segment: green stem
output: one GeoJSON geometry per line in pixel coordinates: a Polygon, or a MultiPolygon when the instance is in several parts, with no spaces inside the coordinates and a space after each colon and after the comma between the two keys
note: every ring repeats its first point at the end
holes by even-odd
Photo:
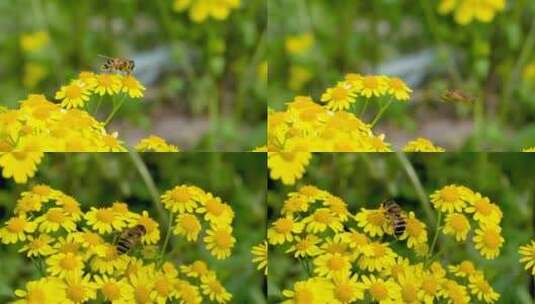
{"type": "Polygon", "coordinates": [[[503,92],[501,103],[500,120],[502,123],[506,121],[509,108],[510,101],[513,92],[514,86],[518,84],[518,79],[520,75],[522,67],[526,64],[527,60],[529,59],[535,48],[535,19],[533,19],[529,32],[522,48],[521,52],[510,76],[505,85],[505,88],[503,92]]]}
{"type": "Polygon", "coordinates": [[[437,216],[438,219],[437,220],[435,233],[431,246],[429,250],[429,253],[432,254],[436,245],[438,239],[438,235],[439,235],[442,216],[442,214],[438,209],[437,211],[438,215],[437,216]]]}
{"type": "Polygon", "coordinates": [[[393,101],[393,100],[391,97],[388,102],[383,106],[382,106],[377,114],[373,120],[370,125],[371,125],[372,129],[374,127],[376,123],[377,123],[384,113],[386,111],[393,101]]]}
{"type": "Polygon", "coordinates": [[[364,115],[368,105],[369,101],[370,100],[366,99],[362,108],[360,112],[359,118],[362,119],[363,119],[363,115],[364,115]]]}
{"type": "Polygon", "coordinates": [[[101,105],[103,98],[103,97],[101,94],[94,110],[93,115],[96,118],[98,114],[99,109],[101,105]]]}
{"type": "Polygon", "coordinates": [[[125,94],[116,106],[114,102],[114,104],[113,108],[111,112],[104,122],[104,126],[107,126],[111,121],[115,115],[119,110],[122,106],[126,100],[125,96],[125,94]]]}
{"type": "Polygon", "coordinates": [[[163,261],[166,253],[167,248],[171,234],[171,230],[173,225],[173,213],[169,211],[168,226],[165,239],[162,248],[160,258],[160,263],[161,265],[163,261]]]}

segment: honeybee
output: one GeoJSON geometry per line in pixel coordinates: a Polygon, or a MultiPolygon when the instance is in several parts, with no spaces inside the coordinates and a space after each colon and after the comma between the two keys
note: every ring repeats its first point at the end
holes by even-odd
{"type": "Polygon", "coordinates": [[[385,215],[387,219],[392,226],[394,233],[394,237],[398,238],[402,235],[406,228],[407,223],[406,216],[405,212],[401,208],[395,201],[391,200],[385,200],[381,205],[385,211],[385,215]]]}
{"type": "Polygon", "coordinates": [[[116,243],[116,248],[119,254],[124,254],[131,250],[134,247],[140,243],[141,239],[147,232],[145,226],[139,224],[135,226],[127,229],[121,233],[116,243]]]}
{"type": "Polygon", "coordinates": [[[108,56],[99,55],[100,57],[105,58],[105,62],[104,63],[101,67],[101,71],[102,70],[106,72],[121,72],[126,74],[129,75],[133,73],[135,66],[135,62],[130,59],[120,58],[106,57],[108,56]]]}
{"type": "Polygon", "coordinates": [[[473,97],[459,90],[450,90],[445,93],[441,96],[441,100],[445,102],[454,102],[467,103],[471,103],[474,99],[473,97]]]}

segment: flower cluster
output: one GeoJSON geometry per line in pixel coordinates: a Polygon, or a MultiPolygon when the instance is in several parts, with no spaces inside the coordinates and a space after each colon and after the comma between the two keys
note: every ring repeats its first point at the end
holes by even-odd
{"type": "Polygon", "coordinates": [[[525,269],[529,272],[531,267],[531,275],[535,277],[535,240],[531,240],[531,244],[527,244],[523,246],[520,246],[519,250],[519,254],[522,255],[522,256],[520,260],[521,263],[525,263],[525,269]]]}
{"type": "Polygon", "coordinates": [[[269,244],[280,248],[299,262],[308,275],[307,279],[295,282],[292,288],[283,291],[284,304],[354,303],[365,298],[378,303],[432,303],[440,299],[450,303],[470,303],[471,298],[488,303],[495,303],[499,297],[487,281],[482,271],[477,270],[470,261],[462,261],[458,264],[446,267],[432,258],[427,245],[428,241],[427,226],[411,212],[406,215],[406,228],[397,240],[404,243],[390,243],[386,241],[394,239],[392,222],[382,206],[375,209],[362,209],[357,213],[352,215],[346,202],[341,198],[310,185],[289,194],[281,209],[281,216],[271,223],[267,237],[269,244]],[[405,245],[410,251],[399,250],[409,255],[408,257],[396,252],[397,248],[405,245]],[[412,252],[421,258],[413,258],[412,252]]]}
{"type": "Polygon", "coordinates": [[[505,0],[441,0],[438,9],[439,13],[444,14],[448,14],[453,13],[455,21],[459,24],[466,25],[475,20],[488,23],[492,21],[497,13],[504,10],[506,2],[505,0]]]}
{"type": "MultiPolygon", "coordinates": [[[[29,191],[22,193],[16,205],[13,216],[0,229],[0,239],[3,244],[14,244],[31,260],[41,275],[39,279],[27,282],[24,290],[16,290],[15,295],[21,298],[13,303],[86,303],[99,297],[110,303],[167,303],[175,299],[183,303],[201,303],[204,298],[216,303],[227,303],[232,297],[218,280],[215,272],[208,269],[207,264],[200,260],[178,267],[170,261],[166,261],[166,242],[163,247],[160,254],[156,245],[160,239],[160,228],[158,222],[151,218],[146,210],[141,213],[131,212],[125,202],[115,202],[110,207],[93,208],[85,213],[76,199],[62,192],[45,185],[36,185],[29,191]],[[142,225],[145,232],[140,239],[135,239],[127,232],[142,225]],[[119,241],[130,244],[125,252],[119,250],[119,241]],[[126,235],[131,238],[125,241],[126,235]]],[[[213,235],[208,231],[205,241],[212,254],[219,257],[221,244],[227,242],[226,236],[213,235]]],[[[199,210],[207,218],[213,213],[199,210]]],[[[199,194],[209,196],[211,195],[199,189],[199,194]]],[[[163,195],[161,200],[168,200],[169,195],[163,195]]],[[[180,202],[174,202],[170,204],[177,207],[180,202]]]]}
{"type": "Polygon", "coordinates": [[[438,211],[440,216],[445,215],[445,224],[442,230],[444,234],[454,236],[457,241],[462,242],[466,240],[474,221],[477,226],[475,230],[475,234],[472,239],[477,250],[479,250],[480,254],[487,259],[495,259],[500,253],[500,249],[503,245],[504,239],[501,234],[501,229],[500,224],[503,214],[499,206],[491,202],[489,198],[464,186],[452,185],[448,185],[430,195],[434,208],[438,211]]]}
{"type": "Polygon", "coordinates": [[[322,94],[321,99],[324,105],[318,104],[310,96],[296,96],[292,102],[287,104],[287,109],[283,111],[268,110],[268,139],[267,148],[269,152],[386,152],[391,151],[390,144],[384,141],[385,134],[375,135],[372,129],[394,100],[404,101],[410,98],[411,89],[400,79],[381,75],[377,76],[373,75],[365,76],[357,74],[348,74],[343,81],[328,89],[322,94]],[[364,117],[369,101],[377,103],[380,108],[370,123],[365,123],[360,117],[364,117]],[[358,112],[359,118],[354,114],[358,112]]]}
{"type": "Polygon", "coordinates": [[[211,17],[217,20],[225,20],[233,9],[237,9],[240,5],[241,0],[220,0],[216,1],[210,0],[174,0],[173,9],[178,12],[189,10],[189,16],[191,20],[197,23],[200,23],[211,17]]]}

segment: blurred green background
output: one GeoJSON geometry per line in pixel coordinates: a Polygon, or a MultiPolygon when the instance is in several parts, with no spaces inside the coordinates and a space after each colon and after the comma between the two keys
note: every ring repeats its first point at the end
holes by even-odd
{"type": "MultiPolygon", "coordinates": [[[[508,1],[505,10],[498,13],[491,23],[474,22],[466,26],[456,24],[451,15],[438,15],[439,0],[383,0],[365,1],[343,0],[271,0],[269,8],[269,92],[269,107],[280,110],[297,95],[311,95],[318,103],[322,92],[342,80],[346,73],[379,74],[401,77],[414,91],[410,103],[394,103],[378,125],[376,133],[386,133],[386,140],[398,148],[418,136],[426,137],[449,150],[482,151],[517,151],[535,144],[535,1],[508,1]],[[441,102],[441,95],[452,89],[459,90],[478,101],[468,105],[441,102]],[[297,52],[287,51],[286,42],[297,37],[297,52]]],[[[363,118],[367,122],[371,121],[372,116],[363,118]]]]}
{"type": "MultiPolygon", "coordinates": [[[[387,198],[392,198],[401,204],[406,211],[414,211],[417,217],[427,224],[429,243],[433,237],[435,228],[426,215],[419,195],[425,194],[425,197],[445,186],[451,184],[464,185],[488,197],[502,209],[504,216],[501,224],[505,241],[499,257],[494,260],[484,260],[474,248],[472,242],[458,243],[451,237],[440,237],[436,249],[446,248],[442,257],[443,264],[455,264],[464,259],[472,260],[477,268],[483,270],[487,278],[496,291],[502,294],[498,303],[532,303],[534,286],[529,287],[532,279],[519,263],[518,246],[526,244],[535,237],[535,204],[534,197],[535,181],[532,177],[532,173],[535,169],[535,156],[529,153],[448,153],[434,154],[416,153],[403,155],[390,153],[362,153],[356,154],[334,153],[332,154],[314,154],[303,178],[294,186],[285,186],[278,182],[270,181],[268,188],[268,222],[272,222],[280,216],[280,209],[288,193],[294,191],[304,185],[313,185],[340,197],[347,202],[351,213],[355,214],[361,208],[375,208],[387,198]],[[422,186],[422,192],[418,191],[408,172],[413,172],[422,186]]],[[[286,254],[281,246],[273,246],[270,254],[270,263],[277,266],[271,267],[268,279],[268,296],[271,303],[275,299],[280,299],[281,291],[292,287],[295,282],[306,277],[306,273],[295,260],[286,254]]],[[[406,253],[399,246],[394,249],[399,253],[406,253]]],[[[475,233],[472,226],[471,234],[475,233]]]]}
{"type": "Polygon", "coordinates": [[[122,0],[104,1],[82,0],[1,0],[0,8],[0,105],[14,107],[30,93],[45,94],[52,101],[56,91],[84,70],[98,72],[103,60],[98,55],[132,58],[136,63],[136,76],[147,88],[142,102],[129,102],[121,110],[108,131],[117,131],[131,145],[150,134],[156,134],[186,150],[221,151],[248,151],[265,142],[265,132],[267,80],[263,75],[267,42],[264,37],[267,23],[266,2],[262,0],[241,1],[241,7],[232,11],[226,20],[218,21],[210,18],[201,23],[191,22],[187,12],[173,11],[173,0],[122,0]],[[24,38],[30,50],[22,46],[24,38]]]}
{"type": "MultiPolygon", "coordinates": [[[[264,276],[251,261],[251,247],[261,242],[265,237],[266,157],[264,153],[142,153],[141,157],[151,175],[160,194],[180,184],[192,184],[212,193],[231,205],[236,215],[233,223],[234,235],[237,241],[230,257],[225,260],[215,260],[202,245],[196,245],[174,236],[171,239],[170,247],[179,246],[179,254],[174,261],[178,265],[191,262],[200,257],[207,262],[209,267],[217,271],[218,277],[223,284],[233,295],[233,303],[265,303],[264,288],[264,276]],[[248,288],[243,288],[246,281],[248,288]]],[[[107,206],[116,201],[124,201],[135,211],[148,210],[151,217],[158,220],[158,214],[154,207],[150,193],[134,162],[128,154],[95,153],[91,154],[46,154],[36,176],[26,185],[18,185],[9,180],[0,180],[0,222],[5,222],[10,215],[21,192],[28,190],[32,185],[43,183],[74,197],[81,203],[83,210],[88,210],[92,206],[107,206]]],[[[22,255],[15,252],[21,245],[9,246],[1,244],[0,249],[0,303],[4,303],[13,297],[13,291],[24,286],[25,281],[39,276],[34,266],[22,255]]],[[[161,227],[161,244],[165,236],[166,227],[161,227]]]]}

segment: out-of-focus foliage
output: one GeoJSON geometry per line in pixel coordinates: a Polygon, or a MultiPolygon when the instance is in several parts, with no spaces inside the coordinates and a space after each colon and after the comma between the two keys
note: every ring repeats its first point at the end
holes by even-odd
{"type": "MultiPolygon", "coordinates": [[[[147,133],[157,134],[188,150],[222,150],[245,151],[265,142],[265,131],[267,80],[264,74],[266,42],[266,1],[233,1],[240,4],[232,9],[225,18],[208,18],[202,22],[192,21],[188,13],[176,9],[172,0],[144,1],[139,0],[93,1],[89,0],[75,1],[7,0],[0,2],[0,42],[3,47],[0,53],[0,104],[13,108],[30,93],[44,94],[52,98],[58,88],[84,70],[97,72],[104,61],[99,55],[130,58],[136,61],[135,76],[147,87],[144,102],[127,104],[118,114],[119,119],[110,126],[109,132],[120,131],[131,145],[147,133]]],[[[113,105],[103,103],[104,114],[113,105]]]]}
{"type": "MultiPolygon", "coordinates": [[[[312,154],[309,166],[303,178],[297,181],[295,185],[286,186],[279,181],[270,180],[268,195],[268,221],[272,222],[280,215],[282,204],[288,193],[293,192],[305,185],[313,185],[321,189],[327,189],[347,202],[349,211],[354,215],[362,208],[373,209],[386,199],[391,198],[400,204],[405,211],[413,211],[416,216],[427,224],[432,237],[434,233],[434,222],[436,218],[427,200],[430,194],[448,184],[459,184],[477,190],[499,206],[503,213],[502,226],[502,234],[505,240],[499,257],[493,260],[484,260],[470,242],[461,244],[448,237],[439,237],[437,245],[442,252],[441,261],[450,265],[465,259],[473,261],[485,274],[492,286],[500,295],[500,303],[531,303],[530,286],[532,279],[519,262],[518,246],[526,244],[534,237],[534,211],[533,190],[535,185],[530,175],[534,167],[533,156],[528,153],[472,154],[468,153],[456,154],[409,154],[405,156],[394,154],[372,154],[368,153],[350,154],[312,154]]],[[[268,280],[268,295],[272,303],[279,301],[283,289],[293,289],[294,282],[305,279],[301,265],[288,257],[282,249],[272,247],[270,258],[270,269],[268,280]]],[[[403,244],[392,244],[397,249],[402,248],[403,244]]],[[[472,238],[473,230],[468,237],[472,238]]]]}
{"type": "MultiPolygon", "coordinates": [[[[263,274],[257,270],[252,262],[251,247],[262,241],[265,237],[266,155],[258,153],[240,153],[218,154],[186,153],[142,153],[141,157],[160,194],[178,184],[191,184],[207,189],[230,204],[235,213],[233,234],[237,241],[229,258],[223,261],[213,258],[200,242],[197,250],[191,250],[192,245],[180,238],[172,236],[170,247],[177,249],[171,259],[180,264],[189,263],[198,258],[202,258],[218,273],[218,277],[233,296],[233,301],[240,303],[264,303],[263,274]],[[243,282],[249,282],[247,289],[243,288],[243,282]]],[[[46,154],[35,177],[24,185],[15,184],[12,180],[1,180],[0,197],[0,221],[4,222],[11,214],[20,193],[39,183],[46,183],[53,187],[76,197],[84,209],[107,206],[118,200],[126,202],[133,211],[147,210],[152,217],[161,222],[167,219],[161,219],[153,201],[153,196],[137,164],[129,154],[124,153],[118,154],[96,153],[94,154],[46,154]]],[[[0,274],[0,303],[13,298],[14,289],[23,287],[23,282],[37,277],[38,273],[31,263],[27,263],[22,255],[16,251],[16,246],[8,246],[1,245],[0,252],[2,267],[0,274]]],[[[163,239],[166,227],[160,226],[163,239]]]]}
{"type": "Polygon", "coordinates": [[[365,74],[383,74],[399,77],[408,83],[414,92],[409,104],[394,104],[378,126],[378,132],[387,133],[396,147],[411,138],[422,136],[449,150],[461,149],[470,151],[491,150],[517,151],[535,144],[535,126],[533,120],[535,110],[533,66],[535,59],[535,1],[492,1],[490,6],[478,6],[483,1],[395,0],[359,1],[298,0],[294,1],[272,0],[268,10],[270,42],[269,65],[269,106],[276,110],[284,110],[284,103],[289,102],[296,96],[303,95],[319,99],[325,90],[349,72],[365,74]],[[441,102],[449,90],[462,91],[470,102],[441,102]],[[458,5],[444,8],[443,2],[458,5]],[[461,23],[455,21],[458,10],[460,15],[461,23]]]}

